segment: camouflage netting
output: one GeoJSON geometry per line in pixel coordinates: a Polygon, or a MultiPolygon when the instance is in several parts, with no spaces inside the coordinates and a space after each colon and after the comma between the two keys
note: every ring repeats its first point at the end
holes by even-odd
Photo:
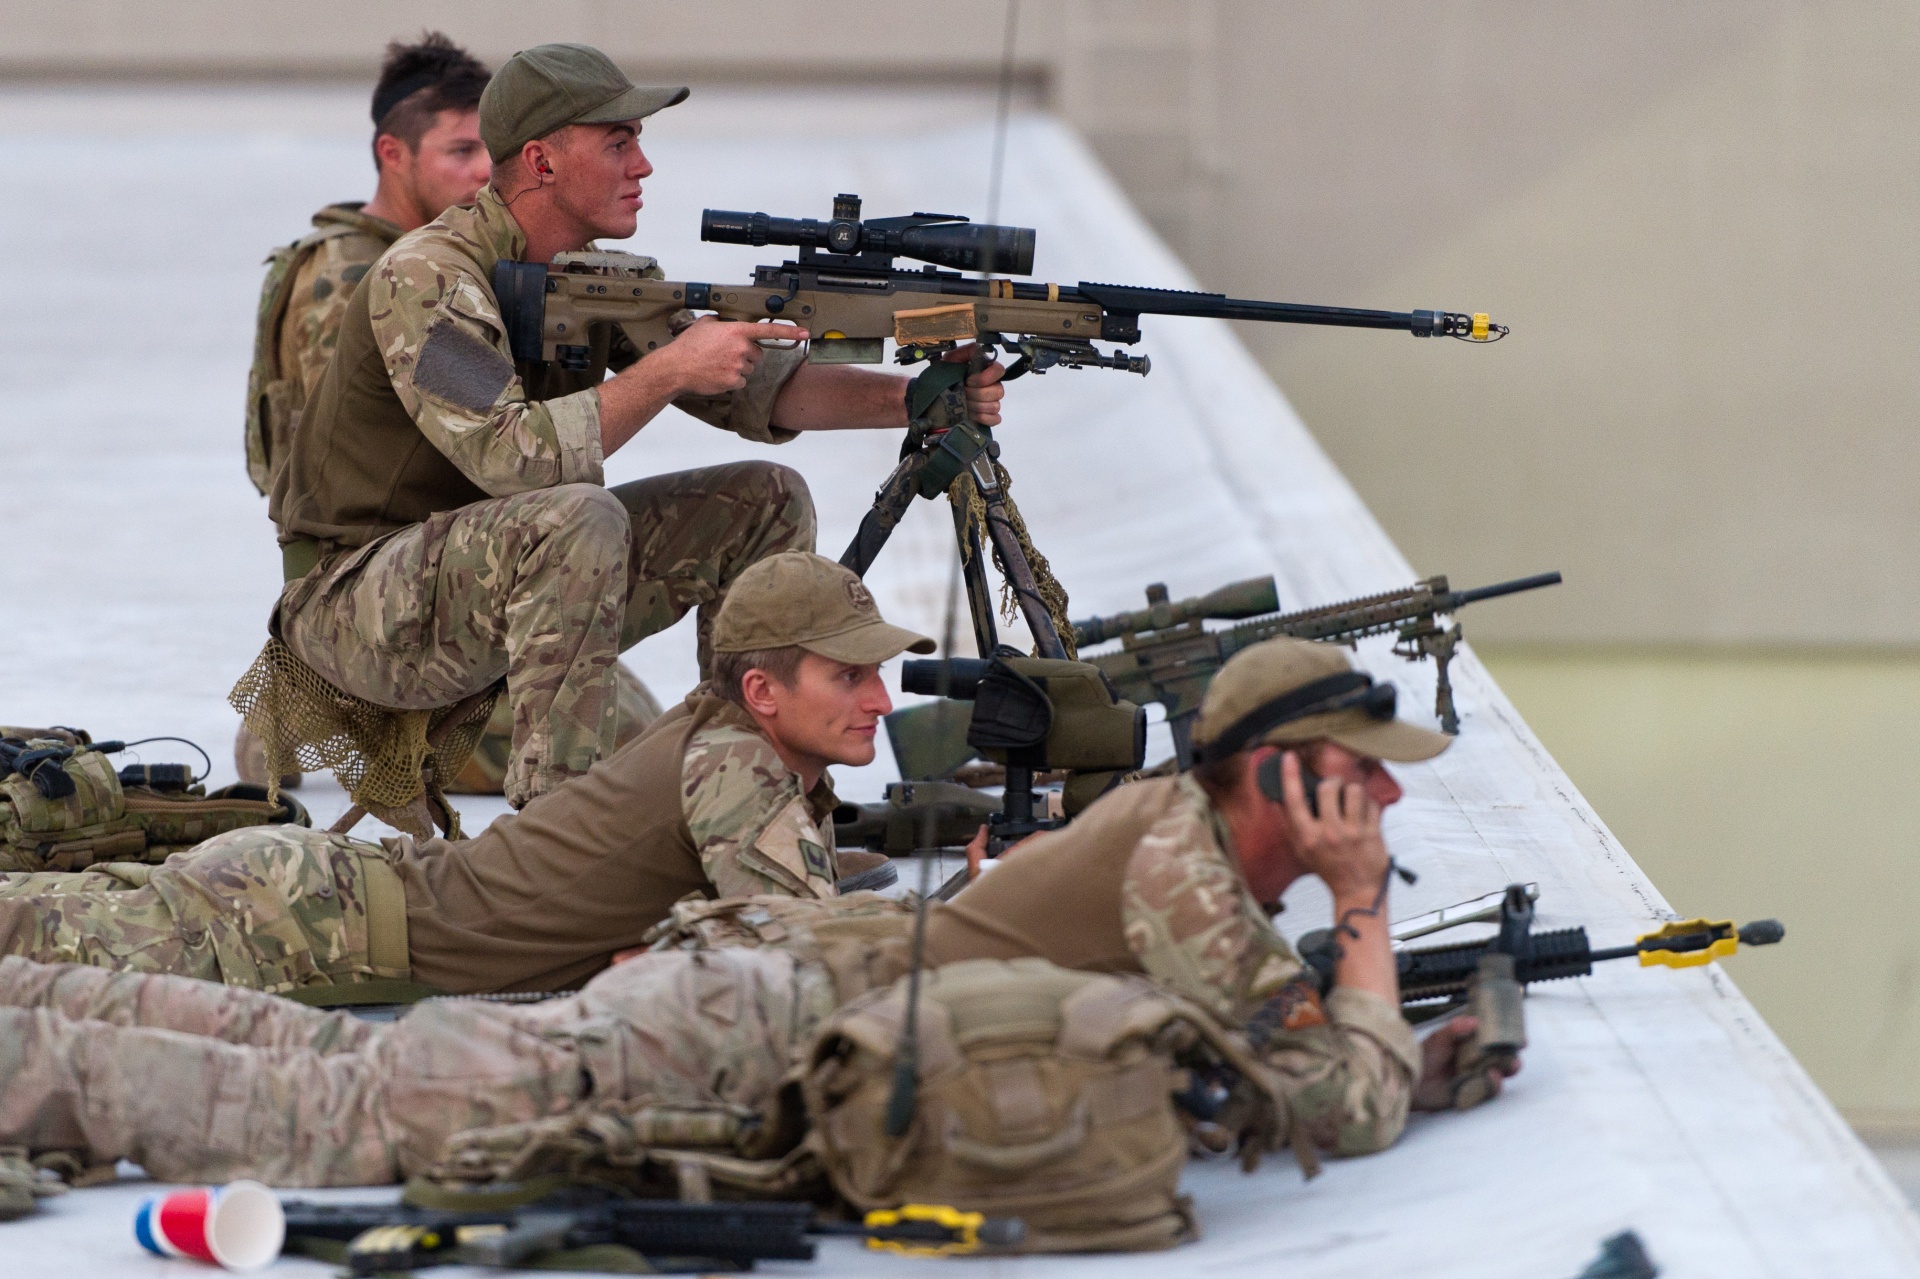
{"type": "MultiPolygon", "coordinates": [[[[1031,570],[1044,605],[1070,659],[1078,657],[1074,629],[1069,618],[1069,601],[1065,589],[1052,574],[1049,561],[1033,544],[1023,518],[1011,495],[1011,476],[997,459],[991,461],[998,481],[1006,521],[1031,570]]],[[[990,517],[987,504],[970,472],[963,472],[949,489],[949,499],[954,506],[965,511],[970,531],[977,534],[983,544],[993,548],[993,557],[1002,577],[1002,617],[1011,624],[1019,616],[1015,587],[986,528],[990,517]]],[[[962,537],[961,555],[970,555],[970,538],[962,537]]]]}
{"type": "Polygon", "coordinates": [[[295,772],[331,771],[353,800],[384,820],[385,814],[411,805],[424,793],[423,769],[430,761],[435,779],[451,779],[461,771],[482,734],[501,690],[497,687],[466,710],[457,723],[446,723],[457,707],[412,711],[383,707],[343,692],[295,656],[283,642],[274,637],[229,694],[229,701],[264,748],[270,798],[277,799],[279,777],[295,772]]]}

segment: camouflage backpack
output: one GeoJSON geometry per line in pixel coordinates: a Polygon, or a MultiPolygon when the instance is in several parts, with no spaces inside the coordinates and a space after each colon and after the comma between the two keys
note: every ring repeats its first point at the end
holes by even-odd
{"type": "Polygon", "coordinates": [[[160,862],[170,854],[227,831],[267,823],[311,824],[305,810],[288,796],[268,803],[264,788],[240,783],[208,794],[197,786],[176,791],[124,785],[105,752],[94,748],[87,734],[76,730],[0,728],[0,872],[78,871],[101,862],[160,862]]]}
{"type": "Polygon", "coordinates": [[[1230,1126],[1248,1171],[1288,1131],[1286,1102],[1273,1076],[1201,1009],[1139,977],[1077,972],[1031,959],[961,961],[923,973],[917,1022],[917,1090],[911,1123],[899,1138],[886,1131],[907,1004],[907,978],[836,1012],[814,1041],[800,1080],[812,1129],[809,1143],[840,1196],[861,1212],[918,1202],[1024,1221],[1027,1252],[1130,1251],[1170,1247],[1198,1236],[1192,1207],[1177,1185],[1189,1153],[1188,1126],[1173,1098],[1189,1091],[1193,1069],[1236,1082],[1214,1121],[1230,1126]]]}

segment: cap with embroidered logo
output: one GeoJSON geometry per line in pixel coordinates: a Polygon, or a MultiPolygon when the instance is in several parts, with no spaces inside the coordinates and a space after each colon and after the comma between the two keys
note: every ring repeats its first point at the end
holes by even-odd
{"type": "Polygon", "coordinates": [[[931,639],[884,621],[870,591],[855,573],[834,561],[807,552],[788,551],[761,559],[743,571],[731,586],[714,623],[713,646],[714,652],[744,652],[797,646],[833,660],[862,665],[882,663],[904,652],[932,653],[936,646],[931,639]]]}

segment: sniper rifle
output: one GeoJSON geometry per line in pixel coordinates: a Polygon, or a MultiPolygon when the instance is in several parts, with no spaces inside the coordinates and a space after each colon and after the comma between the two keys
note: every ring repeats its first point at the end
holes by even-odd
{"type": "Polygon", "coordinates": [[[616,325],[640,357],[668,343],[687,312],[708,312],[733,321],[777,320],[807,329],[810,363],[881,363],[890,339],[900,364],[930,361],[908,397],[910,426],[898,466],[880,490],[841,562],[863,576],[914,499],[954,493],[956,522],[978,653],[992,655],[999,647],[980,549],[987,542],[1035,641],[1035,657],[1070,660],[1064,594],[1029,548],[990,429],[968,418],[960,383],[1002,349],[1017,356],[1006,377],[1055,368],[1104,368],[1147,374],[1148,358],[1098,349],[1095,340],[1130,345],[1140,340],[1143,314],[1385,329],[1491,343],[1508,332],[1485,316],[1430,310],[1395,312],[1234,299],[1219,294],[1083,282],[1075,287],[991,278],[1031,272],[1036,234],[1031,228],[975,224],[958,215],[928,214],[862,220],[859,196],[837,195],[828,222],[717,210],[703,212],[701,239],[720,243],[793,246],[798,254],[777,266],[760,266],[744,286],[663,280],[653,260],[616,252],[563,252],[547,264],[502,260],[491,278],[515,360],[591,366],[594,326],[616,325]],[[971,343],[972,364],[946,362],[939,357],[971,343]],[[903,270],[902,257],[925,265],[903,270]]]}
{"type": "Polygon", "coordinates": [[[1147,587],[1148,608],[1073,623],[1076,645],[1090,647],[1119,639],[1119,650],[1085,657],[1105,675],[1119,696],[1137,704],[1163,703],[1181,768],[1192,764],[1191,730],[1209,683],[1229,658],[1244,648],[1282,635],[1354,646],[1361,638],[1395,632],[1395,654],[1413,661],[1433,657],[1437,667],[1436,715],[1447,734],[1459,732],[1448,669],[1463,635],[1460,625],[1443,626],[1438,619],[1478,601],[1559,584],[1562,575],[1551,572],[1470,590],[1452,591],[1445,576],[1430,577],[1402,589],[1281,615],[1273,578],[1248,579],[1187,600],[1171,601],[1164,583],[1147,587]],[[1203,627],[1208,619],[1241,621],[1239,625],[1212,632],[1203,627]]]}

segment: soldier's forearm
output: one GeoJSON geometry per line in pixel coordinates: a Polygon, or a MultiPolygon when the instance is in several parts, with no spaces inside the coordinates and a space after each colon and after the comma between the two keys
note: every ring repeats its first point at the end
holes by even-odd
{"type": "Polygon", "coordinates": [[[665,360],[643,359],[598,387],[602,454],[607,457],[627,442],[681,393],[678,377],[665,360]]]}
{"type": "Polygon", "coordinates": [[[794,431],[842,429],[900,429],[906,426],[905,389],[908,378],[852,366],[805,364],[794,371],[774,402],[772,421],[775,426],[794,431]]]}
{"type": "Polygon", "coordinates": [[[1399,998],[1396,964],[1392,949],[1384,895],[1369,891],[1335,896],[1334,914],[1338,930],[1339,956],[1335,968],[1334,985],[1368,991],[1396,1004],[1399,998]]]}

